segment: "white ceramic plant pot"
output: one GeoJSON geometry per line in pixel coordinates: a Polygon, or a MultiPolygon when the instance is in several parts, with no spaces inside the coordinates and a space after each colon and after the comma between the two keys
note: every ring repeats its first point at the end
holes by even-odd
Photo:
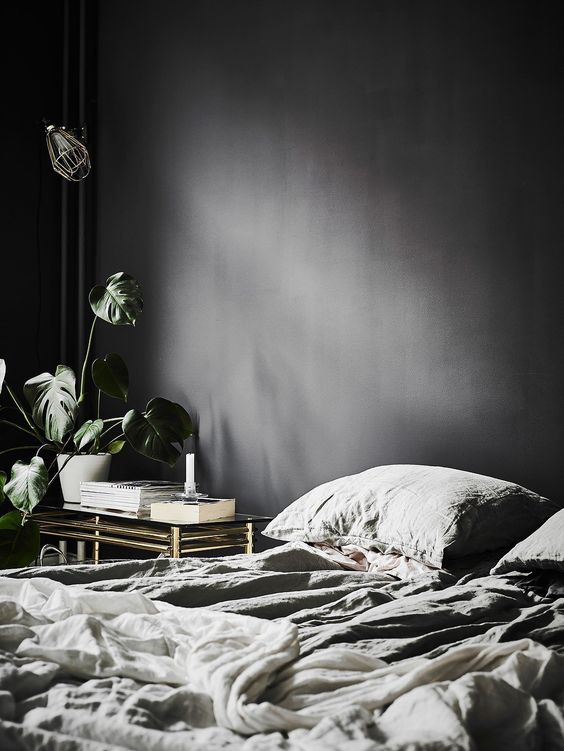
{"type": "Polygon", "coordinates": [[[80,482],[85,481],[108,481],[112,455],[108,453],[91,455],[76,455],[69,459],[67,454],[59,454],[57,460],[59,469],[63,468],[59,475],[64,501],[68,503],[80,503],[80,482]]]}

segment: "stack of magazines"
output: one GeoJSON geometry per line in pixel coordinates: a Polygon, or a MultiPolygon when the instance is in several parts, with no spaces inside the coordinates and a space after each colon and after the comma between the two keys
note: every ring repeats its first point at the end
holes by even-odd
{"type": "Polygon", "coordinates": [[[150,517],[150,503],[170,500],[173,494],[182,492],[185,486],[181,484],[175,484],[165,481],[140,480],[138,481],[110,482],[82,482],[80,491],[81,509],[124,513],[150,517]]]}

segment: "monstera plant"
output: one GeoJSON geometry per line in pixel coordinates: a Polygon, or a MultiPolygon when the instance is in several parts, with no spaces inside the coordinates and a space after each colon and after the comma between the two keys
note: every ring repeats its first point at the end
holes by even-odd
{"type": "Polygon", "coordinates": [[[8,448],[1,453],[23,450],[36,452],[30,461],[18,460],[12,465],[9,481],[6,473],[0,471],[0,501],[7,497],[15,509],[0,517],[0,568],[26,565],[37,557],[39,546],[39,527],[33,520],[33,511],[65,466],[58,466],[57,457],[63,455],[66,461],[79,454],[119,453],[127,442],[136,451],[149,458],[173,466],[181,454],[183,441],[194,433],[191,417],[181,405],[160,397],[150,399],[144,410],[130,409],[121,417],[102,418],[100,409],[102,394],[127,403],[129,382],[128,367],[118,354],[110,353],[92,360],[92,350],[95,327],[100,320],[115,326],[133,326],[143,308],[142,291],[137,281],[121,271],[109,277],[104,285],[94,286],[89,295],[93,318],[84,361],[81,370],[78,394],[75,373],[68,365],[58,365],[54,374],[44,372],[30,379],[24,384],[22,400],[7,383],[5,360],[0,360],[0,425],[8,426],[26,435],[26,445],[8,448]],[[87,401],[92,401],[94,414],[88,416],[84,414],[87,401]]]}

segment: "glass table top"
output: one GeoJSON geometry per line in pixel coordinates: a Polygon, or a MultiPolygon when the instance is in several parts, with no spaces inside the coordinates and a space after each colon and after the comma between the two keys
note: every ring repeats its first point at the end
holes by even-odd
{"type": "Polygon", "coordinates": [[[269,516],[240,513],[236,513],[232,516],[207,521],[195,522],[180,522],[154,520],[147,516],[143,516],[132,513],[89,508],[85,509],[78,504],[65,504],[59,506],[52,504],[41,504],[34,509],[33,517],[49,516],[51,518],[56,515],[66,519],[100,516],[112,521],[122,520],[140,524],[169,527],[190,527],[207,525],[211,526],[218,525],[239,525],[249,523],[258,523],[271,521],[273,517],[269,516]]]}

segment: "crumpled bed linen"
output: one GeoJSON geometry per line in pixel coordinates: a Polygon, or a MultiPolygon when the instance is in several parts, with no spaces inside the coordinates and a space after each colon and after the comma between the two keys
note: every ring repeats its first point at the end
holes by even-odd
{"type": "Polygon", "coordinates": [[[527,594],[502,577],[489,577],[464,585],[449,586],[449,580],[436,573],[415,581],[399,582],[378,574],[335,570],[326,558],[293,544],[259,556],[107,565],[104,574],[87,566],[16,572],[0,581],[0,748],[62,751],[128,749],[137,751],[236,748],[251,750],[403,749],[443,751],[454,749],[556,749],[564,747],[561,697],[564,691],[564,656],[557,651],[564,621],[564,601],[546,602],[527,594]],[[255,593],[240,597],[250,577],[257,583],[255,593]],[[199,594],[208,606],[190,606],[199,594]],[[74,584],[63,584],[57,578],[74,578],[74,584]],[[309,580],[312,590],[298,588],[309,580]],[[266,592],[274,582],[279,590],[266,592]]]}
{"type": "Polygon", "coordinates": [[[383,553],[356,545],[335,546],[329,543],[312,543],[311,547],[328,559],[333,561],[346,570],[364,571],[388,575],[403,581],[415,579],[439,571],[446,572],[457,580],[470,581],[471,579],[487,575],[505,553],[506,549],[492,551],[456,558],[445,558],[441,569],[408,557],[395,552],[383,553]]]}
{"type": "Polygon", "coordinates": [[[383,553],[356,545],[344,545],[340,547],[325,543],[315,543],[311,546],[346,569],[391,575],[401,580],[412,579],[438,569],[427,564],[397,553],[383,553]]]}

